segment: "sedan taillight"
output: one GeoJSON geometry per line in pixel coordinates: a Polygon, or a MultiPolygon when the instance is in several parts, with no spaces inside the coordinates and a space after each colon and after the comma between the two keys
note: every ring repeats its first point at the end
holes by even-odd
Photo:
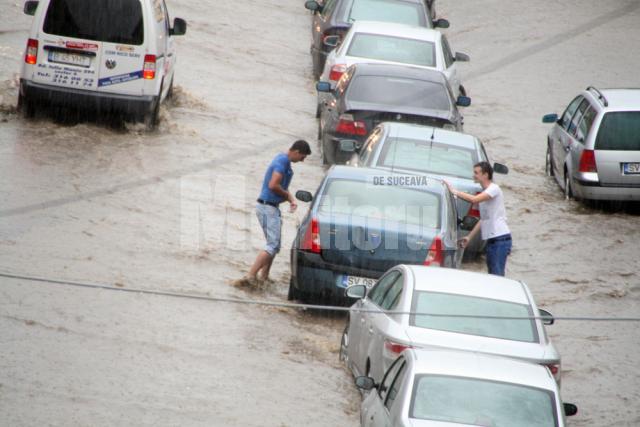
{"type": "Polygon", "coordinates": [[[363,121],[359,121],[355,120],[352,114],[342,114],[339,119],[338,124],[336,128],[336,132],[339,133],[352,135],[365,136],[367,133],[366,125],[363,121]]]}

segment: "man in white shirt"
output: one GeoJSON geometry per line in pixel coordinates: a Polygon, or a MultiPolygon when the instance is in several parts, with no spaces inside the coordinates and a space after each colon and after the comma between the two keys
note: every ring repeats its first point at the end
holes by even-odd
{"type": "Polygon", "coordinates": [[[448,183],[446,183],[453,195],[473,204],[479,204],[480,220],[474,227],[470,233],[460,241],[460,246],[465,247],[468,243],[480,230],[482,239],[486,241],[486,258],[489,274],[504,276],[507,257],[511,253],[512,241],[510,231],[507,225],[502,191],[498,185],[492,182],[493,174],[493,167],[487,162],[481,162],[474,165],[474,181],[480,184],[483,191],[476,195],[472,195],[455,189],[448,183]]]}

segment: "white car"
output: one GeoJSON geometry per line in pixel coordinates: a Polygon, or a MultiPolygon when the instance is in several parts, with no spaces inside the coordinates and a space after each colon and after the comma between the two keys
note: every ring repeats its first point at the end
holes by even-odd
{"type": "Polygon", "coordinates": [[[151,128],[156,125],[159,105],[170,92],[172,87],[176,57],[173,36],[186,34],[186,21],[176,18],[171,26],[164,0],[41,0],[25,2],[24,12],[34,17],[26,48],[21,74],[18,106],[28,117],[33,115],[38,105],[59,105],[93,109],[99,112],[122,112],[139,119],[144,119],[151,128]]]}
{"type": "Polygon", "coordinates": [[[346,292],[347,296],[360,299],[351,307],[341,346],[341,357],[355,376],[370,376],[379,382],[384,372],[405,348],[443,348],[487,353],[524,360],[545,366],[560,383],[561,356],[548,337],[541,319],[498,319],[462,316],[543,317],[547,324],[553,323],[553,317],[547,312],[538,309],[527,286],[522,282],[498,276],[458,270],[414,265],[399,265],[386,272],[369,291],[364,285],[349,286],[346,292]],[[400,314],[393,312],[434,314],[437,316],[400,314]]]}
{"type": "Polygon", "coordinates": [[[491,426],[546,427],[562,427],[566,425],[565,417],[577,414],[577,407],[569,403],[562,403],[558,387],[547,369],[537,365],[500,357],[467,352],[436,350],[409,350],[402,353],[390,367],[380,383],[369,377],[357,377],[356,384],[359,388],[370,391],[361,404],[361,427],[491,426]]]}
{"type": "MultiPolygon", "coordinates": [[[[349,66],[359,63],[379,63],[407,65],[442,71],[448,80],[456,98],[460,95],[466,95],[457,68],[457,62],[468,61],[469,57],[462,53],[453,53],[445,36],[437,30],[401,24],[365,21],[355,21],[340,46],[330,52],[319,80],[329,82],[333,89],[339,79],[349,66]]],[[[333,43],[337,45],[339,37],[325,38],[325,43],[333,43]]],[[[318,101],[319,105],[324,99],[320,93],[318,101]]]]}

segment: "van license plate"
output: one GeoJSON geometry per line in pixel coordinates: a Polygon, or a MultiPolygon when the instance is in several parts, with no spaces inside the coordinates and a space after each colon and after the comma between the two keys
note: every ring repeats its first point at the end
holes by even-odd
{"type": "Polygon", "coordinates": [[[90,67],[91,62],[91,58],[89,56],[71,53],[66,52],[54,51],[50,51],[48,58],[50,62],[66,64],[84,67],[90,67]]]}
{"type": "Polygon", "coordinates": [[[640,162],[637,162],[633,163],[623,163],[623,173],[626,174],[640,174],[640,162]]]}
{"type": "Polygon", "coordinates": [[[362,277],[345,275],[346,276],[342,276],[342,286],[347,287],[354,285],[364,285],[368,288],[371,288],[375,284],[376,280],[371,278],[366,278],[362,277]]]}

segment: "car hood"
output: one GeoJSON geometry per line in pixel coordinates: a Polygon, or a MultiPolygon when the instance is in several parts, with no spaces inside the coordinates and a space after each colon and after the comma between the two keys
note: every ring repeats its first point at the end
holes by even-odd
{"type": "Polygon", "coordinates": [[[351,101],[347,100],[346,103],[346,110],[354,110],[369,111],[386,112],[399,113],[415,115],[432,117],[447,120],[453,123],[454,115],[451,111],[405,106],[391,105],[372,103],[351,101]]]}

